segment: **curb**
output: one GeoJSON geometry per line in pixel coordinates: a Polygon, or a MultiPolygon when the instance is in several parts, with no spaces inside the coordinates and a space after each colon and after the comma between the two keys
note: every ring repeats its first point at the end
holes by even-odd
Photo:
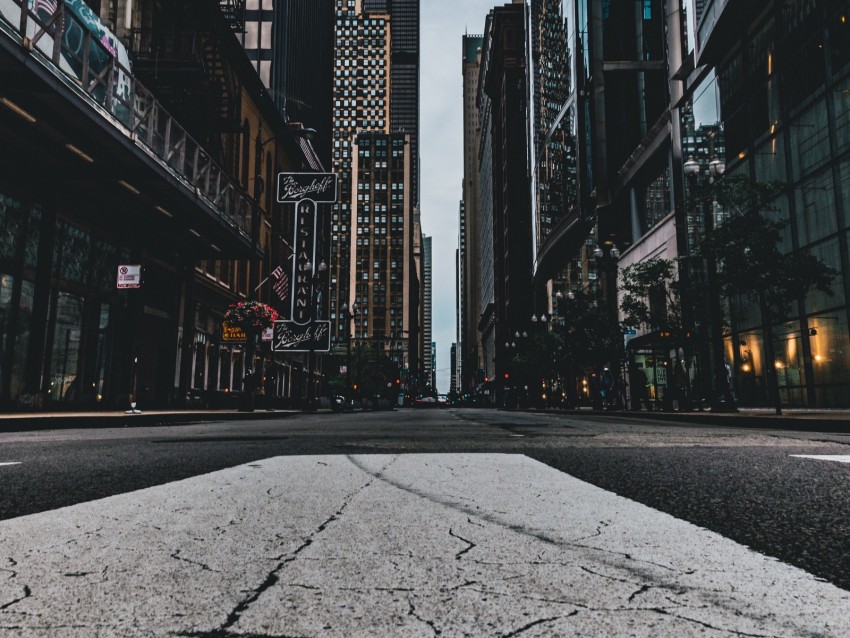
{"type": "Polygon", "coordinates": [[[552,413],[575,416],[598,418],[616,418],[684,423],[728,427],[734,427],[759,429],[794,430],[806,432],[821,432],[850,434],[850,415],[835,418],[777,415],[756,415],[736,413],[686,412],[642,412],[620,411],[545,410],[524,410],[530,413],[552,413]]]}
{"type": "Polygon", "coordinates": [[[0,419],[0,432],[16,432],[40,430],[86,428],[84,429],[104,428],[144,427],[178,425],[206,422],[256,420],[273,420],[291,417],[303,413],[299,411],[278,411],[256,410],[252,412],[159,412],[131,414],[119,413],[87,414],[83,415],[71,413],[64,414],[8,416],[0,419]]]}

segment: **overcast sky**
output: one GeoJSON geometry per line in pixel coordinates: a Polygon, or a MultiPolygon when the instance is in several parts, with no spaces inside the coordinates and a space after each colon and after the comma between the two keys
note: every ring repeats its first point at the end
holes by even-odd
{"type": "Polygon", "coordinates": [[[420,130],[421,184],[420,193],[423,233],[432,237],[432,338],[437,344],[437,384],[440,392],[447,393],[450,388],[450,348],[456,337],[456,293],[455,252],[458,246],[458,215],[463,176],[462,119],[462,37],[465,33],[482,35],[486,16],[491,8],[507,3],[490,0],[421,0],[421,126],[420,130]]]}

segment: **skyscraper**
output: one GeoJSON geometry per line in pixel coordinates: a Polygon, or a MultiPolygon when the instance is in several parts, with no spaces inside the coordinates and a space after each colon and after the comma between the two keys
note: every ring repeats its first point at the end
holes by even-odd
{"type": "Polygon", "coordinates": [[[458,379],[461,389],[466,390],[481,382],[479,371],[484,367],[478,327],[482,312],[481,299],[481,210],[479,206],[479,151],[480,133],[479,112],[476,101],[479,82],[480,59],[483,43],[483,35],[464,35],[462,42],[463,114],[463,147],[464,151],[463,196],[460,215],[459,266],[460,310],[458,320],[458,339],[460,375],[458,379]]]}
{"type": "MultiPolygon", "coordinates": [[[[271,61],[270,80],[269,86],[272,96],[280,111],[288,121],[301,122],[305,127],[315,129],[314,145],[324,166],[330,166],[332,142],[332,91],[334,20],[334,0],[275,0],[274,5],[272,34],[274,54],[271,61]]],[[[268,11],[258,12],[259,16],[266,15],[268,11]]]]}
{"type": "Polygon", "coordinates": [[[425,378],[431,386],[435,387],[434,381],[435,367],[433,363],[437,354],[433,351],[432,334],[432,237],[423,235],[423,289],[424,305],[423,338],[426,351],[422,354],[425,368],[425,378]]]}
{"type": "MultiPolygon", "coordinates": [[[[353,159],[360,154],[355,145],[358,134],[373,132],[386,134],[390,133],[389,76],[389,18],[387,14],[362,11],[362,1],[336,0],[333,87],[333,135],[332,168],[339,180],[338,201],[333,207],[330,229],[330,302],[332,319],[336,310],[346,303],[349,308],[356,299],[356,290],[351,288],[351,282],[358,273],[351,247],[357,241],[355,205],[361,217],[365,215],[398,215],[397,210],[389,211],[390,203],[388,195],[392,193],[392,209],[398,209],[397,190],[375,190],[372,184],[360,182],[353,168],[353,159]]],[[[340,315],[332,328],[333,339],[342,343],[347,328],[340,315]]],[[[359,238],[361,245],[372,246],[373,239],[386,242],[386,236],[363,235],[364,227],[360,226],[361,234],[359,238]]],[[[388,168],[390,158],[382,159],[381,171],[388,168]]],[[[371,149],[364,146],[362,153],[371,153],[371,149]]],[[[407,216],[408,210],[400,210],[402,215],[407,216]]]]}
{"type": "Polygon", "coordinates": [[[357,189],[357,197],[352,199],[350,250],[349,289],[360,310],[354,320],[354,340],[368,345],[387,356],[403,371],[409,362],[409,336],[416,319],[412,301],[415,275],[411,250],[412,219],[403,212],[409,209],[409,181],[410,161],[408,136],[378,132],[358,133],[353,161],[353,172],[357,189]]]}
{"type": "Polygon", "coordinates": [[[414,203],[419,203],[419,122],[420,28],[420,0],[363,0],[363,11],[372,11],[384,13],[389,16],[391,28],[390,48],[391,52],[390,73],[390,81],[392,88],[390,95],[390,124],[392,132],[400,132],[410,135],[411,141],[412,175],[412,195],[414,203]]]}
{"type": "MultiPolygon", "coordinates": [[[[403,366],[418,371],[420,356],[420,288],[417,274],[415,237],[416,233],[414,184],[415,164],[414,136],[393,123],[396,116],[390,101],[395,90],[391,64],[392,43],[396,29],[392,25],[392,16],[405,20],[404,5],[364,0],[335,0],[332,139],[331,165],[339,180],[338,201],[333,210],[330,222],[330,298],[333,339],[341,343],[347,330],[344,315],[338,311],[346,303],[350,309],[355,302],[361,310],[355,320],[355,341],[367,343],[403,366]]],[[[418,6],[416,2],[416,30],[418,34],[418,6]]]]}
{"type": "Polygon", "coordinates": [[[265,0],[261,3],[256,0],[244,8],[244,25],[238,35],[247,55],[273,100],[279,113],[289,122],[299,122],[316,132],[312,144],[324,167],[330,166],[333,50],[334,22],[333,0],[265,0]]]}

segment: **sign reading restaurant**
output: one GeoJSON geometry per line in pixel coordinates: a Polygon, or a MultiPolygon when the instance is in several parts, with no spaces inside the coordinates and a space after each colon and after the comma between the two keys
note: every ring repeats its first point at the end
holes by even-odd
{"type": "Polygon", "coordinates": [[[291,286],[289,291],[290,319],[275,322],[272,341],[272,350],[276,352],[326,352],[330,350],[330,322],[322,318],[326,274],[317,267],[322,257],[317,255],[317,233],[320,217],[318,203],[335,203],[337,196],[337,174],[297,173],[279,173],[277,183],[277,203],[295,203],[293,238],[294,255],[292,261],[291,286]]]}

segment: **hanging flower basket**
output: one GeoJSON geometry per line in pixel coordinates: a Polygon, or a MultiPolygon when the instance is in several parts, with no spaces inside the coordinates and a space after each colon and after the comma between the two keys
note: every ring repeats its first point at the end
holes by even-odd
{"type": "Polygon", "coordinates": [[[278,319],[278,314],[276,310],[267,304],[257,301],[246,301],[229,305],[224,316],[224,321],[229,324],[240,328],[246,332],[257,333],[265,329],[273,327],[274,323],[278,319]]]}

